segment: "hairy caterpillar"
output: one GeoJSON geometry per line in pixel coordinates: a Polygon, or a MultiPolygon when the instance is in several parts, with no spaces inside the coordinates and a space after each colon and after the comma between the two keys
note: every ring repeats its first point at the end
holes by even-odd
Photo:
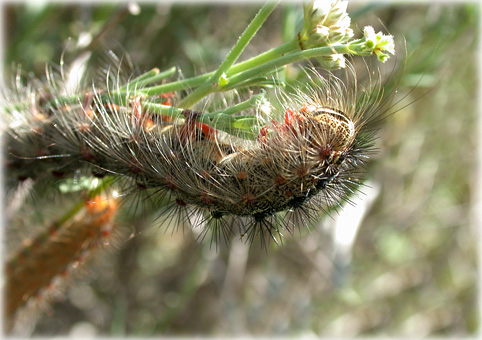
{"type": "MultiPolygon", "coordinates": [[[[65,87],[62,80],[55,80],[51,76],[49,86],[18,89],[17,96],[6,105],[10,114],[5,136],[7,179],[10,183],[28,178],[39,179],[50,177],[63,178],[78,172],[99,177],[116,175],[125,193],[139,190],[148,192],[151,197],[168,198],[172,207],[186,216],[203,216],[194,222],[214,231],[216,237],[226,237],[236,225],[251,239],[256,235],[267,236],[277,241],[275,235],[285,228],[291,231],[295,224],[308,223],[312,213],[338,205],[361,185],[365,160],[372,151],[376,123],[382,115],[382,91],[377,80],[365,89],[349,85],[331,74],[325,78],[315,73],[310,84],[295,94],[279,93],[277,99],[281,104],[266,117],[257,116],[267,122],[258,132],[255,139],[250,140],[224,132],[198,120],[203,112],[183,109],[181,117],[167,117],[151,111],[143,102],[145,97],[135,90],[122,98],[122,105],[116,104],[110,86],[114,75],[110,72],[105,79],[103,87],[98,84],[82,89],[86,95],[68,103],[54,100],[65,87]]],[[[353,68],[351,74],[356,77],[353,68]]]]}
{"type": "Polygon", "coordinates": [[[29,324],[28,319],[32,317],[37,309],[47,309],[47,304],[68,282],[84,273],[86,265],[95,263],[98,254],[105,251],[111,243],[120,238],[121,234],[113,220],[117,207],[118,198],[99,196],[88,198],[82,204],[83,208],[77,216],[66,223],[56,220],[41,232],[22,240],[22,247],[12,253],[5,265],[6,276],[4,301],[5,329],[10,330],[14,329],[21,334],[25,327],[29,324]]]}

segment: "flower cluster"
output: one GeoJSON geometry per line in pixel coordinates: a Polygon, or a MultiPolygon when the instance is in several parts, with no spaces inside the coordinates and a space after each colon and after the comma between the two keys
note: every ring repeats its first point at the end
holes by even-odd
{"type": "Polygon", "coordinates": [[[359,55],[376,55],[380,61],[384,62],[390,57],[386,52],[391,54],[395,54],[395,46],[393,36],[384,34],[380,32],[376,33],[375,32],[372,26],[366,26],[363,31],[364,37],[349,43],[348,48],[350,52],[359,55]]]}
{"type": "Polygon", "coordinates": [[[300,45],[305,49],[336,44],[345,42],[353,36],[353,31],[350,27],[351,19],[346,11],[348,3],[346,0],[338,0],[332,1],[318,0],[304,5],[304,26],[300,36],[300,45]]]}
{"type": "Polygon", "coordinates": [[[366,26],[363,31],[364,37],[356,40],[350,41],[354,34],[353,30],[350,27],[351,20],[347,12],[348,0],[318,0],[304,4],[304,26],[298,36],[298,42],[300,47],[304,50],[327,46],[333,47],[333,53],[316,57],[322,67],[329,70],[341,68],[345,67],[346,63],[344,54],[367,55],[376,55],[379,60],[385,62],[389,57],[389,53],[394,55],[395,51],[393,37],[390,35],[385,35],[380,32],[376,33],[372,26],[366,26]]]}
{"type": "Polygon", "coordinates": [[[366,40],[366,44],[367,48],[372,48],[372,51],[377,57],[380,61],[384,62],[388,59],[389,55],[382,51],[386,51],[392,54],[396,53],[395,52],[395,47],[393,37],[389,35],[385,35],[380,32],[376,33],[371,25],[364,28],[364,35],[366,40]]]}

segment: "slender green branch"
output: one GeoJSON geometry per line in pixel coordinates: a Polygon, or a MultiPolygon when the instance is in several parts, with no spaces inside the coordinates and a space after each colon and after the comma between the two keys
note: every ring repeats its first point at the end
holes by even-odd
{"type": "Polygon", "coordinates": [[[171,76],[176,73],[177,67],[172,67],[165,71],[160,72],[158,68],[154,68],[154,69],[150,71],[145,73],[131,81],[123,87],[119,88],[118,92],[134,89],[150,84],[155,83],[171,76]]]}
{"type": "Polygon", "coordinates": [[[254,106],[258,106],[260,102],[264,100],[265,98],[265,94],[263,93],[259,93],[261,94],[254,95],[247,100],[230,107],[218,112],[204,114],[208,117],[219,113],[223,113],[229,115],[253,108],[254,106]]]}
{"type": "MultiPolygon", "coordinates": [[[[253,67],[280,57],[293,52],[299,50],[299,46],[296,39],[265,52],[257,56],[236,64],[234,65],[226,72],[228,76],[233,75],[253,67]]],[[[172,91],[182,90],[198,86],[202,84],[215,75],[215,71],[213,71],[208,73],[190,78],[147,88],[139,89],[138,92],[149,96],[172,91]]]]}
{"type": "Polygon", "coordinates": [[[295,39],[263,53],[257,56],[243,62],[237,64],[232,67],[227,73],[228,76],[236,74],[242,72],[251,68],[270,61],[283,56],[290,53],[300,50],[299,45],[297,40],[295,39]]]}
{"type": "Polygon", "coordinates": [[[221,77],[229,70],[239,57],[251,40],[268,17],[278,4],[278,2],[267,2],[260,10],[240,37],[221,65],[219,67],[209,79],[209,80],[202,85],[188,96],[181,101],[179,105],[183,107],[188,108],[211,92],[215,92],[217,87],[221,86],[220,81],[221,77]]]}
{"type": "Polygon", "coordinates": [[[246,47],[251,40],[275,8],[279,1],[274,2],[269,2],[264,5],[257,14],[240,37],[237,42],[227,56],[223,62],[216,71],[211,80],[215,80],[230,69],[239,57],[246,47]]]}
{"type": "Polygon", "coordinates": [[[194,77],[173,82],[147,88],[139,89],[137,92],[140,94],[144,94],[148,96],[164,93],[172,91],[177,91],[187,89],[198,86],[202,84],[214,74],[214,72],[210,72],[199,76],[194,77]]]}
{"type": "Polygon", "coordinates": [[[351,53],[347,45],[339,45],[337,46],[328,46],[320,47],[293,53],[258,66],[237,74],[229,78],[229,82],[233,84],[239,84],[249,79],[254,76],[266,74],[279,67],[302,60],[338,53],[342,54],[351,53]]]}
{"type": "Polygon", "coordinates": [[[185,110],[183,109],[174,107],[145,101],[145,102],[142,103],[143,108],[147,111],[152,113],[179,118],[185,118],[185,116],[181,113],[185,110]]]}
{"type": "MultiPolygon", "coordinates": [[[[256,125],[259,121],[259,117],[253,115],[249,116],[245,115],[241,116],[231,116],[235,113],[259,106],[264,99],[264,93],[260,93],[245,101],[219,112],[207,113],[200,115],[197,119],[197,121],[208,124],[218,130],[224,131],[233,135],[249,138],[253,138],[253,131],[256,130],[256,125]]],[[[145,101],[142,105],[148,112],[156,114],[169,116],[177,118],[186,118],[183,114],[184,109],[154,103],[145,101]]]]}
{"type": "Polygon", "coordinates": [[[133,84],[137,84],[137,83],[153,77],[159,74],[159,72],[160,72],[158,68],[154,68],[154,69],[144,73],[138,77],[131,80],[130,80],[128,84],[119,88],[119,91],[125,90],[128,86],[132,86],[133,84]]]}

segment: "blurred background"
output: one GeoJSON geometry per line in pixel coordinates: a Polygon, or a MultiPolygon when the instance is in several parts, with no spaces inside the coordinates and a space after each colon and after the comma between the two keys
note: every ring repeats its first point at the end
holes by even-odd
{"type": "MultiPolygon", "coordinates": [[[[479,328],[478,287],[478,213],[476,206],[480,183],[478,171],[478,69],[477,64],[479,5],[472,3],[385,3],[353,2],[348,8],[356,35],[368,24],[394,35],[398,49],[396,60],[404,72],[394,72],[398,90],[394,97],[393,116],[386,120],[376,143],[380,150],[369,169],[367,188],[355,200],[360,202],[330,216],[322,217],[315,227],[286,236],[281,247],[271,244],[266,251],[257,243],[249,245],[235,237],[229,245],[211,246],[209,240],[198,242],[197,232],[186,227],[173,230],[154,224],[150,215],[135,219],[119,218],[119,224],[135,234],[91,269],[89,274],[71,286],[33,326],[30,334],[40,336],[66,335],[129,336],[242,336],[417,336],[466,337],[476,335],[479,328]]],[[[4,75],[11,78],[12,66],[19,65],[24,70],[42,77],[46,63],[59,64],[62,53],[67,61],[86,46],[100,55],[110,49],[121,55],[126,53],[139,71],[179,66],[186,77],[214,70],[260,7],[255,4],[142,4],[128,8],[115,4],[90,5],[28,2],[3,4],[4,75]]],[[[242,56],[247,58],[291,39],[300,27],[302,8],[296,4],[285,4],[275,10],[242,56]]]]}

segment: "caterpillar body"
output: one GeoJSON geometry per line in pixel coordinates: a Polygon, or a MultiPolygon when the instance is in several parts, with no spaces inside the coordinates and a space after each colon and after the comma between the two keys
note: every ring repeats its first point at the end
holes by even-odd
{"type": "MultiPolygon", "coordinates": [[[[192,110],[182,110],[182,118],[166,117],[150,111],[143,103],[144,97],[136,92],[128,94],[121,105],[109,100],[107,84],[102,91],[93,86],[77,102],[45,104],[47,100],[59,95],[50,90],[31,88],[17,95],[9,104],[29,100],[29,104],[10,111],[8,124],[4,132],[5,160],[8,184],[29,178],[41,180],[46,177],[64,178],[79,171],[98,177],[109,175],[117,176],[125,191],[141,190],[156,193],[159,198],[168,197],[175,211],[195,210],[203,217],[195,222],[225,237],[232,232],[236,220],[242,233],[252,239],[255,235],[268,236],[276,241],[275,234],[281,234],[283,227],[291,231],[296,223],[308,224],[312,213],[338,205],[362,184],[364,163],[373,150],[375,123],[382,116],[383,92],[378,84],[359,91],[357,85],[349,87],[333,75],[324,78],[318,75],[316,84],[309,84],[295,95],[282,94],[277,96],[281,103],[281,108],[272,112],[254,140],[248,140],[219,130],[197,119],[204,113],[192,110]]],[[[49,88],[62,88],[62,83],[49,88]]]]}

